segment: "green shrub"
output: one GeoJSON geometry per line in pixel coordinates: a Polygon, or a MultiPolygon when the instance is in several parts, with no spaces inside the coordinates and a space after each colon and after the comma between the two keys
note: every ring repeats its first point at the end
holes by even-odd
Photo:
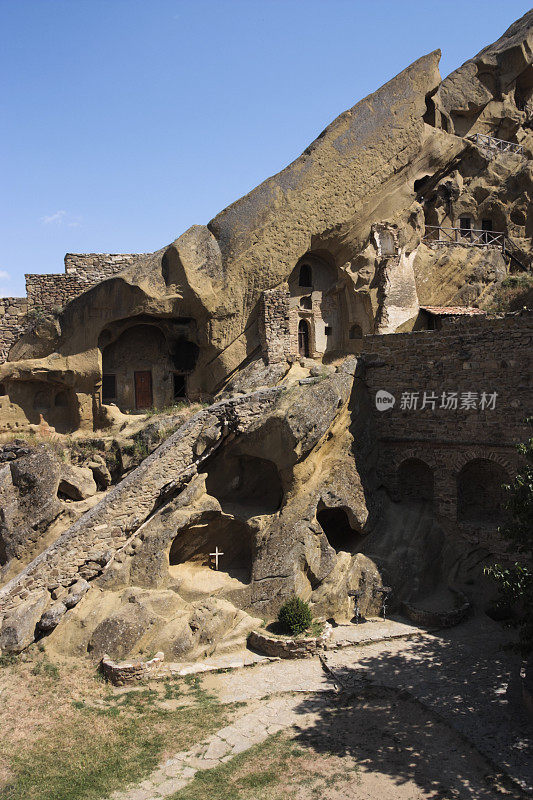
{"type": "Polygon", "coordinates": [[[296,635],[306,630],[310,625],[312,621],[312,615],[310,607],[306,602],[297,597],[296,596],[284,603],[279,612],[278,617],[278,621],[282,629],[287,633],[292,635],[296,635]]]}

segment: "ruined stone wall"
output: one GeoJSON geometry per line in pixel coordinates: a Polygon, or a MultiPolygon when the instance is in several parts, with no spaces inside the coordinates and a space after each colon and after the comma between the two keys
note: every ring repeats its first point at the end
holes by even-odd
{"type": "Polygon", "coordinates": [[[65,258],[65,274],[26,274],[26,287],[29,309],[36,307],[46,309],[60,308],[93,285],[112,277],[130,265],[135,257],[135,254],[78,254],[66,253],[65,258]]]}
{"type": "Polygon", "coordinates": [[[287,284],[262,293],[262,318],[260,328],[260,335],[263,352],[269,364],[279,363],[286,360],[291,351],[289,324],[289,293],[287,284]]]}
{"type": "MultiPolygon", "coordinates": [[[[531,384],[531,358],[533,338],[533,312],[524,312],[496,319],[474,318],[446,321],[442,330],[364,337],[365,380],[371,394],[373,423],[379,444],[378,473],[393,496],[397,490],[398,466],[407,459],[421,459],[433,471],[435,504],[437,512],[455,521],[457,515],[457,479],[462,467],[476,459],[489,459],[504,468],[510,478],[517,468],[518,460],[515,445],[529,436],[525,419],[533,414],[533,394],[531,384]],[[394,396],[395,406],[379,411],[375,402],[376,392],[383,390],[394,396]],[[457,393],[457,408],[452,394],[457,393]]],[[[471,540],[497,549],[497,538],[488,531],[463,525],[465,533],[471,540]]]]}
{"type": "Polygon", "coordinates": [[[6,361],[11,346],[26,329],[26,324],[22,322],[22,318],[30,309],[47,310],[62,309],[67,303],[89,288],[115,275],[130,265],[135,258],[136,254],[108,254],[102,253],[80,254],[66,253],[65,258],[65,274],[25,274],[27,298],[0,298],[0,365],[6,361]]]}
{"type": "Polygon", "coordinates": [[[97,281],[101,281],[111,277],[124,269],[131,264],[136,257],[136,254],[118,254],[96,253],[81,254],[67,253],[64,259],[66,274],[75,274],[81,279],[85,278],[90,282],[97,281]]]}
{"type": "Polygon", "coordinates": [[[65,304],[89,287],[75,275],[53,274],[26,274],[26,289],[28,301],[28,309],[61,309],[65,304]]]}
{"type": "Polygon", "coordinates": [[[24,332],[26,325],[24,319],[28,305],[26,298],[16,298],[6,297],[0,299],[0,363],[4,363],[7,359],[10,347],[19,337],[24,332]]]}

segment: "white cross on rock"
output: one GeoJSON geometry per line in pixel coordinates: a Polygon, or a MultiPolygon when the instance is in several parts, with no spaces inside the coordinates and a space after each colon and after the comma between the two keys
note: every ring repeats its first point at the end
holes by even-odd
{"type": "Polygon", "coordinates": [[[208,554],[215,559],[215,570],[218,570],[219,564],[219,557],[225,554],[217,548],[219,547],[217,545],[215,548],[215,552],[213,553],[208,554]]]}

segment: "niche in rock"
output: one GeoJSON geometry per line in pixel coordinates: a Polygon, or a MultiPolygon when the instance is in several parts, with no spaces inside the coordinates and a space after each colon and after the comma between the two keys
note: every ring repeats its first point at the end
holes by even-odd
{"type": "Polygon", "coordinates": [[[204,522],[188,526],[179,531],[172,543],[169,554],[169,568],[171,577],[194,581],[195,588],[199,591],[212,589],[215,583],[220,584],[224,579],[233,578],[244,584],[248,584],[251,579],[252,557],[252,537],[249,528],[242,522],[222,516],[216,516],[204,522]],[[222,553],[218,561],[218,570],[214,570],[215,560],[212,555],[217,550],[222,553]]]}
{"type": "Polygon", "coordinates": [[[0,567],[4,566],[7,562],[8,560],[7,552],[5,542],[1,534],[0,535],[0,567]]]}
{"type": "Polygon", "coordinates": [[[281,481],[277,468],[273,462],[257,457],[222,452],[214,457],[202,471],[207,473],[206,484],[207,493],[218,499],[224,512],[246,517],[273,514],[279,509],[283,496],[281,481]]]}
{"type": "Polygon", "coordinates": [[[336,552],[347,552],[351,554],[358,552],[364,538],[359,528],[352,527],[347,512],[344,508],[328,508],[319,503],[319,508],[317,512],[317,520],[327,538],[330,545],[334,548],[336,552]]]}

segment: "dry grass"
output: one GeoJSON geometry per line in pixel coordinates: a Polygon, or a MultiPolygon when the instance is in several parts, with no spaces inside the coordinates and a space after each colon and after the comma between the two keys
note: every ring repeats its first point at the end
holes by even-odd
{"type": "Polygon", "coordinates": [[[276,734],[264,742],[237,756],[222,766],[199,773],[189,785],[172,796],[172,800],[247,800],[287,800],[321,800],[332,795],[342,783],[352,785],[357,779],[357,766],[350,757],[320,755],[299,745],[286,735],[276,734]]]}
{"type": "Polygon", "coordinates": [[[0,668],[0,723],[2,734],[0,753],[0,795],[3,800],[98,800],[114,790],[141,780],[169,755],[188,748],[225,724],[232,716],[232,706],[221,706],[203,690],[198,680],[159,683],[126,690],[116,689],[101,681],[90,663],[83,659],[53,664],[34,646],[23,658],[3,659],[0,668]]]}

